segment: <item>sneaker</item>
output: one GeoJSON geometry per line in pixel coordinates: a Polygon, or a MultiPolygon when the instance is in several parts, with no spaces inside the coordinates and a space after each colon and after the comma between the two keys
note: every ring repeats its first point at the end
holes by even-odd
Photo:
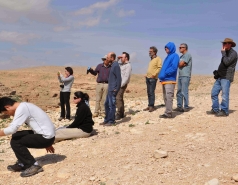
{"type": "Polygon", "coordinates": [[[100,115],[98,113],[94,113],[93,115],[93,119],[95,117],[97,117],[100,115]]]}
{"type": "Polygon", "coordinates": [[[19,172],[25,170],[25,168],[21,166],[17,161],[14,165],[8,165],[7,168],[9,171],[15,172],[19,172]]]}
{"type": "Polygon", "coordinates": [[[226,117],[230,115],[226,114],[224,110],[221,110],[220,112],[215,115],[215,116],[220,117],[226,117]]]}
{"type": "Polygon", "coordinates": [[[174,108],[174,111],[181,112],[185,112],[183,108],[179,107],[178,106],[175,110],[174,108]]]}
{"type": "Polygon", "coordinates": [[[149,111],[149,107],[150,109],[149,105],[147,108],[143,109],[143,111],[149,111]]]}
{"type": "Polygon", "coordinates": [[[206,113],[211,115],[215,115],[219,113],[220,112],[217,112],[212,109],[210,110],[212,111],[207,111],[206,113]]]}
{"type": "Polygon", "coordinates": [[[62,117],[58,118],[58,121],[60,121],[64,119],[65,118],[62,117]]]}
{"type": "Polygon", "coordinates": [[[37,165],[32,165],[32,166],[23,171],[20,175],[22,177],[28,177],[36,174],[43,171],[43,168],[41,166],[37,165]]]}
{"type": "Polygon", "coordinates": [[[154,107],[149,107],[149,112],[152,112],[156,110],[154,107]]]}
{"type": "Polygon", "coordinates": [[[171,116],[165,115],[167,114],[163,114],[158,117],[160,118],[172,118],[172,114],[171,116]]]}

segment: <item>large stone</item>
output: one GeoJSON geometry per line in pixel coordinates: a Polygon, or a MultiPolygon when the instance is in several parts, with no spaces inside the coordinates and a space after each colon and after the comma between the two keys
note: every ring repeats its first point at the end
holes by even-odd
{"type": "Polygon", "coordinates": [[[219,185],[219,180],[215,178],[205,183],[205,185],[219,185]]]}
{"type": "Polygon", "coordinates": [[[168,152],[166,151],[159,150],[155,150],[154,155],[154,157],[158,159],[159,158],[164,158],[168,157],[168,152]]]}
{"type": "Polygon", "coordinates": [[[236,175],[233,175],[231,179],[235,181],[236,182],[238,182],[238,174],[234,174],[236,175]]]}

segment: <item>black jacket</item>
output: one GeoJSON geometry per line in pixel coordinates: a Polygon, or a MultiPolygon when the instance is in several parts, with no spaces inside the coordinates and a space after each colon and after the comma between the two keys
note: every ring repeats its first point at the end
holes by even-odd
{"type": "Polygon", "coordinates": [[[66,128],[78,128],[84,131],[84,132],[91,133],[93,130],[94,121],[92,119],[92,114],[90,109],[83,100],[77,104],[77,108],[78,106],[75,116],[75,120],[66,128]]]}
{"type": "Polygon", "coordinates": [[[218,68],[218,73],[220,77],[220,78],[230,80],[231,83],[234,79],[235,69],[237,61],[237,52],[231,48],[229,51],[222,51],[222,57],[221,62],[218,68]]]}

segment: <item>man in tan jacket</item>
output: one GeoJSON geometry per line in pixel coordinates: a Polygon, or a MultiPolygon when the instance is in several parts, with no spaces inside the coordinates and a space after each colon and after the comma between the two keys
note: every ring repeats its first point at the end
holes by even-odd
{"type": "Polygon", "coordinates": [[[162,66],[162,62],[161,58],[157,56],[157,51],[158,51],[156,47],[155,46],[151,46],[149,51],[149,55],[151,58],[151,60],[148,67],[147,73],[145,77],[146,77],[147,90],[148,100],[148,107],[142,110],[152,112],[156,109],[154,108],[155,96],[155,90],[158,77],[158,75],[162,66]]]}

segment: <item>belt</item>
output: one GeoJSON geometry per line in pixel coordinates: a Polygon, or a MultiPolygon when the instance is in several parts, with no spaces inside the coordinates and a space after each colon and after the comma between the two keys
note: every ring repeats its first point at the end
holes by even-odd
{"type": "Polygon", "coordinates": [[[108,84],[108,82],[97,82],[99,83],[108,84]]]}

